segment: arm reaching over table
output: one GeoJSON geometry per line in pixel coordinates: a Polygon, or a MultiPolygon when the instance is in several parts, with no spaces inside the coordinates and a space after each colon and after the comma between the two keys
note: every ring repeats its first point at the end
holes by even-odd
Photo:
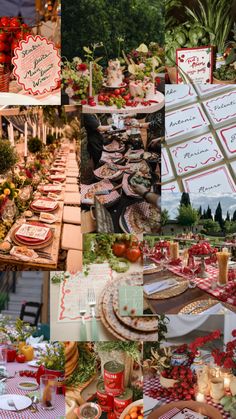
{"type": "Polygon", "coordinates": [[[160,196],[157,194],[153,192],[150,192],[145,186],[141,185],[135,185],[134,187],[133,185],[133,190],[139,195],[145,199],[146,201],[147,202],[158,208],[160,207],[160,196]]]}

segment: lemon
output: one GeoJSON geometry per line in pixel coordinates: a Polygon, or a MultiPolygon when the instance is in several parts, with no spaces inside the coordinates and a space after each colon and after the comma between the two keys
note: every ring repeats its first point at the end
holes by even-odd
{"type": "Polygon", "coordinates": [[[10,186],[11,188],[15,188],[15,184],[14,183],[10,183],[10,186]]]}
{"type": "Polygon", "coordinates": [[[4,191],[4,195],[10,195],[11,192],[9,188],[5,188],[4,191]]]}

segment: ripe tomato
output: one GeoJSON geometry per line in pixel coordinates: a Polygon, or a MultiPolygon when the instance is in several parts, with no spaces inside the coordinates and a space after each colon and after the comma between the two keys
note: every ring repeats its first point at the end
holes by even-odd
{"type": "Polygon", "coordinates": [[[20,20],[16,17],[12,17],[14,18],[11,18],[10,22],[10,26],[12,29],[19,28],[21,25],[20,20]]]}
{"type": "Polygon", "coordinates": [[[98,100],[99,102],[103,102],[104,100],[104,95],[100,94],[99,96],[98,94],[98,100]]]}
{"type": "Polygon", "coordinates": [[[17,30],[14,35],[17,40],[22,40],[24,35],[24,32],[21,30],[17,30]]]}
{"type": "Polygon", "coordinates": [[[7,62],[7,58],[6,54],[5,54],[1,52],[0,53],[0,63],[6,63],[7,62]]]}
{"type": "Polygon", "coordinates": [[[17,40],[13,40],[13,42],[11,44],[11,50],[13,50],[18,47],[19,43],[19,41],[17,40]]]}
{"type": "Polygon", "coordinates": [[[117,242],[113,244],[112,249],[115,256],[119,257],[123,255],[126,251],[126,246],[124,242],[117,242]]]}
{"type": "Polygon", "coordinates": [[[24,363],[26,359],[24,355],[22,354],[18,354],[16,357],[16,362],[20,363],[24,363]]]}
{"type": "Polygon", "coordinates": [[[7,40],[7,34],[5,32],[1,31],[0,34],[0,41],[4,42],[5,41],[7,40]]]}
{"type": "Polygon", "coordinates": [[[115,96],[119,96],[120,94],[120,89],[115,89],[114,92],[115,96]]]}
{"type": "Polygon", "coordinates": [[[6,44],[4,42],[0,41],[0,51],[4,51],[6,47],[6,44]]]}
{"type": "Polygon", "coordinates": [[[1,26],[5,27],[9,27],[10,25],[10,18],[5,16],[3,17],[2,17],[0,22],[1,24],[1,26]]]}
{"type": "Polygon", "coordinates": [[[141,251],[140,251],[139,247],[131,247],[126,250],[126,255],[127,259],[131,262],[135,262],[139,259],[141,255],[141,251]]]}

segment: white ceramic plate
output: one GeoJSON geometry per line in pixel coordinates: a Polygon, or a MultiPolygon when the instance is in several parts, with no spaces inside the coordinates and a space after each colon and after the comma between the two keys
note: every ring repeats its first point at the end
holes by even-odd
{"type": "MultiPolygon", "coordinates": [[[[13,400],[18,410],[22,410],[28,408],[32,403],[31,399],[28,397],[15,394],[8,394],[4,395],[1,395],[0,398],[0,408],[1,410],[12,411],[16,411],[14,408],[14,407],[9,406],[7,402],[9,400],[13,400]]],[[[1,417],[1,413],[0,415],[1,417]]]]}
{"type": "Polygon", "coordinates": [[[24,381],[20,383],[19,383],[17,387],[22,390],[30,392],[30,391],[34,391],[38,389],[38,384],[36,382],[30,381],[24,381]]]}
{"type": "Polygon", "coordinates": [[[142,405],[143,407],[144,403],[143,399],[140,399],[128,405],[125,409],[121,414],[120,419],[124,419],[126,415],[127,415],[130,409],[135,406],[139,406],[142,405]]]}
{"type": "Polygon", "coordinates": [[[31,367],[38,368],[39,367],[38,360],[31,360],[33,361],[29,361],[27,364],[31,367]]]}
{"type": "Polygon", "coordinates": [[[20,93],[11,93],[5,92],[7,93],[0,93],[0,105],[39,105],[40,103],[38,100],[31,96],[19,94],[20,93]]]}

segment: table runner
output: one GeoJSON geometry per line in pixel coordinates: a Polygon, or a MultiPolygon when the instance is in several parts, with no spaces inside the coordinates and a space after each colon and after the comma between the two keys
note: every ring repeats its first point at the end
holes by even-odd
{"type": "MultiPolygon", "coordinates": [[[[179,399],[175,398],[167,397],[169,398],[163,397],[155,397],[155,391],[163,389],[163,388],[160,384],[159,378],[157,377],[153,377],[155,378],[144,379],[144,394],[157,400],[161,400],[163,404],[167,404],[175,401],[179,401],[179,399]]],[[[213,402],[212,398],[209,396],[206,397],[206,402],[210,405],[214,407],[219,410],[223,418],[224,419],[230,419],[231,417],[228,413],[224,411],[222,406],[218,403],[213,402]]],[[[144,398],[144,405],[145,403],[145,396],[144,398]]]]}
{"type": "MultiPolygon", "coordinates": [[[[65,399],[63,395],[56,395],[55,409],[48,411],[43,410],[39,402],[37,405],[39,412],[33,413],[28,409],[22,411],[22,413],[19,413],[7,411],[0,411],[0,417],[6,419],[28,419],[32,418],[37,419],[58,419],[62,416],[65,416],[65,399]]],[[[21,377],[17,374],[15,377],[6,381],[7,394],[12,394],[27,395],[28,392],[23,390],[18,389],[17,386],[23,380],[27,380],[27,377],[21,377]]],[[[21,364],[15,363],[7,363],[7,369],[10,375],[14,375],[15,371],[25,370],[25,369],[29,370],[36,371],[36,369],[28,366],[26,363],[21,364]]],[[[39,392],[39,389],[34,392],[36,393],[39,392]]],[[[29,380],[35,380],[30,378],[29,380]]]]}
{"type": "MultiPolygon", "coordinates": [[[[213,265],[207,265],[206,269],[208,273],[210,276],[206,278],[202,278],[196,277],[194,280],[198,287],[202,290],[210,294],[216,298],[223,301],[233,305],[235,306],[236,305],[230,293],[227,295],[225,287],[220,287],[218,286],[217,285],[215,289],[211,289],[212,281],[217,281],[218,275],[218,270],[217,268],[212,266],[213,265]]],[[[168,270],[173,273],[186,279],[191,279],[191,276],[189,274],[181,272],[182,267],[178,266],[174,266],[168,265],[168,270]]],[[[156,260],[154,256],[150,259],[152,260],[156,263],[160,263],[160,261],[156,260]]]]}

